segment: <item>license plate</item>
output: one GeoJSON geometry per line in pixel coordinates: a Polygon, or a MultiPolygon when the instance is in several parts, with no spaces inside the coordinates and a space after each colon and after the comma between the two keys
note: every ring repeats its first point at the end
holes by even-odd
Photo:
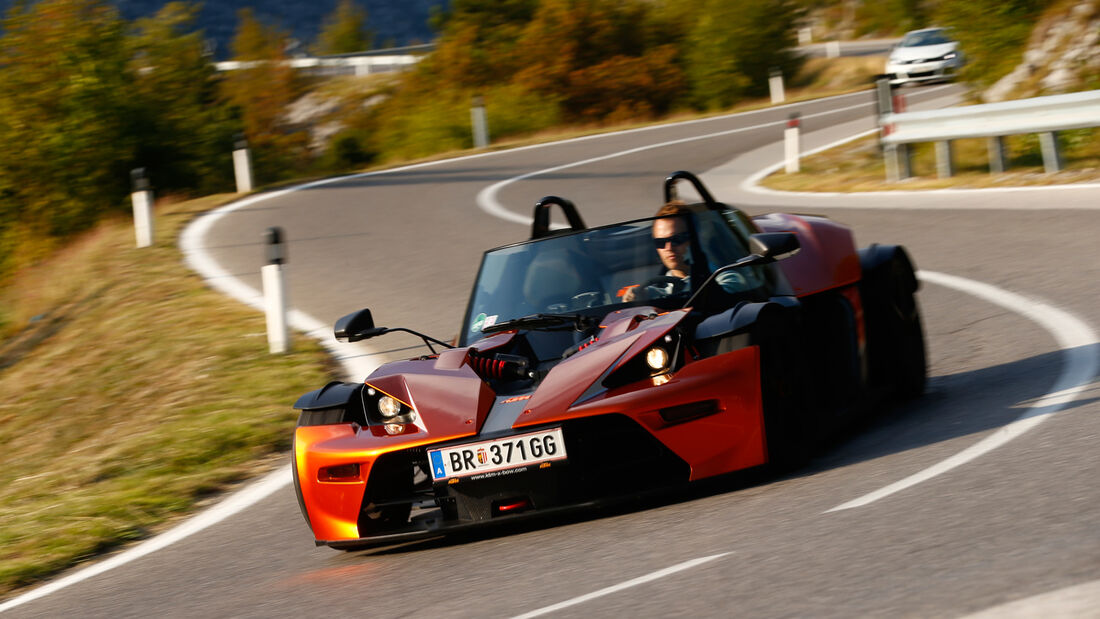
{"type": "Polygon", "coordinates": [[[566,459],[566,452],[561,427],[549,430],[432,450],[428,452],[431,465],[433,480],[489,474],[497,475],[504,471],[519,470],[535,464],[566,459]]]}

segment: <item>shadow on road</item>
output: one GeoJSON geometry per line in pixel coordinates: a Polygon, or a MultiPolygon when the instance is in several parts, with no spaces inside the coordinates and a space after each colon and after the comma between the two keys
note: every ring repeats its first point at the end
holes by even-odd
{"type": "MultiPolygon", "coordinates": [[[[966,436],[974,436],[974,443],[986,432],[1006,425],[1024,415],[1033,403],[1049,393],[1061,372],[1068,351],[1053,351],[1013,362],[950,375],[932,377],[925,395],[918,399],[883,408],[870,417],[854,422],[831,441],[805,466],[784,475],[764,467],[743,471],[660,492],[651,496],[628,498],[603,507],[582,509],[572,513],[491,527],[481,530],[405,544],[349,553],[350,557],[385,556],[467,544],[493,538],[605,518],[687,502],[797,477],[811,477],[822,472],[966,436]]],[[[1098,401],[1098,397],[1086,397],[1066,404],[1061,413],[1098,401]]],[[[1100,343],[1085,347],[1086,354],[1100,355],[1100,343]]]]}

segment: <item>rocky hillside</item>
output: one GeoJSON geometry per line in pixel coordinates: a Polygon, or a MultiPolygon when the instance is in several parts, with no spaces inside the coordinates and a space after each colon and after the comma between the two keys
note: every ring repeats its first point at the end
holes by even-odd
{"type": "Polygon", "coordinates": [[[988,102],[1094,89],[1100,89],[1100,0],[1078,0],[1074,2],[1062,3],[1046,12],[1034,28],[1021,64],[983,93],[982,98],[988,102]]]}

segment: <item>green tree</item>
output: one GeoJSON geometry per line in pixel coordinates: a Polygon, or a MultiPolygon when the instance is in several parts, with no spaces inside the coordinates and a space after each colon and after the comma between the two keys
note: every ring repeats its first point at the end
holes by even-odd
{"type": "Polygon", "coordinates": [[[209,58],[204,52],[203,34],[194,29],[198,11],[198,6],[181,2],[169,2],[154,17],[137,20],[131,40],[131,61],[135,80],[133,90],[140,104],[136,119],[139,136],[137,158],[148,170],[157,189],[180,190],[197,189],[206,193],[230,188],[232,135],[237,129],[227,107],[218,102],[216,73],[209,58]]]}
{"type": "Polygon", "coordinates": [[[1043,9],[1052,3],[1048,0],[943,0],[935,11],[940,24],[951,27],[967,60],[962,72],[962,79],[983,88],[988,87],[1012,70],[1021,60],[1026,43],[1036,21],[1043,9]]]}
{"type": "Polygon", "coordinates": [[[371,48],[373,36],[366,28],[367,18],[367,11],[353,0],[340,0],[333,13],[325,18],[318,39],[316,54],[321,55],[327,55],[351,53],[362,51],[371,48]]]}
{"type": "Polygon", "coordinates": [[[855,36],[868,35],[899,35],[910,30],[921,28],[928,25],[928,16],[925,3],[920,0],[878,0],[873,2],[862,2],[855,7],[854,14],[857,25],[855,32],[855,36]]]}
{"type": "Polygon", "coordinates": [[[699,12],[699,18],[687,39],[686,54],[687,73],[695,105],[706,108],[728,107],[746,95],[762,95],[767,92],[768,76],[774,67],[790,77],[800,66],[800,58],[794,53],[796,26],[803,13],[792,0],[706,0],[699,12]]]}
{"type": "Polygon", "coordinates": [[[41,238],[64,236],[90,226],[103,212],[121,207],[129,190],[128,171],[134,165],[135,137],[133,123],[136,102],[126,40],[126,25],[106,0],[43,0],[23,8],[14,9],[5,21],[0,46],[0,65],[3,69],[4,86],[0,93],[0,196],[6,216],[16,221],[19,233],[41,238]]]}

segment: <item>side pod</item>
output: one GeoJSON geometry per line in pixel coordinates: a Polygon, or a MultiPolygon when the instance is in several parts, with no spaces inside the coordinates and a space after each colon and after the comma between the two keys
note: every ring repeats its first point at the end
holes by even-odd
{"type": "Polygon", "coordinates": [[[696,348],[705,357],[728,352],[754,343],[762,335],[761,331],[783,323],[779,319],[788,308],[773,302],[742,304],[702,320],[695,329],[694,335],[696,348]]]}

